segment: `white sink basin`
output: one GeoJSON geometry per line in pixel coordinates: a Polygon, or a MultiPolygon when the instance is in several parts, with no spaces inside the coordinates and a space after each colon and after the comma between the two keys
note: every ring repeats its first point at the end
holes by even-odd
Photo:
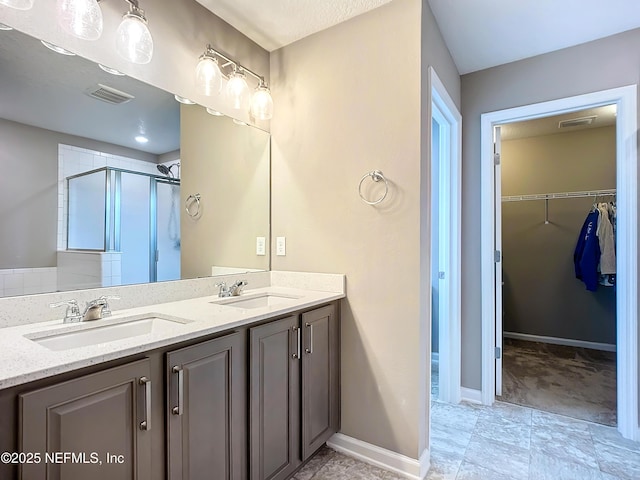
{"type": "Polygon", "coordinates": [[[301,297],[280,294],[268,293],[261,293],[235,297],[230,298],[213,302],[212,303],[238,308],[248,309],[268,307],[284,304],[300,298],[301,297]]]}
{"type": "Polygon", "coordinates": [[[177,325],[191,323],[187,320],[156,314],[148,314],[116,319],[98,320],[99,324],[94,326],[89,322],[84,322],[70,330],[66,330],[58,333],[42,332],[26,335],[27,338],[51,350],[60,351],[119,340],[142,335],[166,332],[174,330],[177,325]]]}

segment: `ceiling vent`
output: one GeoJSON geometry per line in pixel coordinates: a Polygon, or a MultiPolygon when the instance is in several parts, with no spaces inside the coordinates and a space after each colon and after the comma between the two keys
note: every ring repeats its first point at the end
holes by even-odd
{"type": "Polygon", "coordinates": [[[592,116],[575,118],[561,121],[559,122],[558,127],[559,129],[571,127],[585,126],[593,124],[598,115],[594,115],[592,116]]]}
{"type": "Polygon", "coordinates": [[[125,103],[135,98],[134,96],[111,87],[99,83],[96,87],[92,87],[86,90],[85,93],[90,96],[99,100],[112,104],[120,104],[125,103]]]}

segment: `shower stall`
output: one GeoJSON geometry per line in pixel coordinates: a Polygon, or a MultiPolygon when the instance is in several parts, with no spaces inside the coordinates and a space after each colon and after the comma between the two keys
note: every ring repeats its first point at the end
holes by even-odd
{"type": "Polygon", "coordinates": [[[67,251],[100,252],[119,254],[120,285],[180,279],[180,180],[169,176],[161,176],[110,167],[106,167],[67,177],[67,251]]]}

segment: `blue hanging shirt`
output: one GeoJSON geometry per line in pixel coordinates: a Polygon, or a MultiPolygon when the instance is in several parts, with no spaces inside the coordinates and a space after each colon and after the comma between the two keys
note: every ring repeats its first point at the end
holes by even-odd
{"type": "Polygon", "coordinates": [[[574,253],[574,264],[576,277],[584,282],[588,291],[596,291],[598,286],[599,273],[598,268],[601,253],[598,239],[596,235],[599,213],[595,211],[589,213],[582,227],[576,246],[574,253]]]}

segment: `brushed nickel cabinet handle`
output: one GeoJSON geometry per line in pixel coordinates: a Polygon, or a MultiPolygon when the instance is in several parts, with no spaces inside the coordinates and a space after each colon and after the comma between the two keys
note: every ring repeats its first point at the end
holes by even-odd
{"type": "Polygon", "coordinates": [[[145,421],[141,422],[139,426],[140,430],[148,431],[151,430],[151,420],[152,396],[151,398],[152,391],[152,387],[151,380],[144,376],[139,379],[139,385],[143,385],[145,388],[145,421]]]}
{"type": "Polygon", "coordinates": [[[296,359],[300,359],[301,357],[301,329],[295,326],[290,329],[295,332],[296,332],[297,336],[296,337],[296,346],[297,344],[296,350],[293,354],[292,352],[292,358],[296,359]]]}
{"type": "Polygon", "coordinates": [[[172,413],[175,415],[183,415],[184,395],[184,385],[183,368],[180,366],[172,366],[172,373],[177,373],[178,377],[178,405],[172,408],[172,413]]]}
{"type": "Polygon", "coordinates": [[[313,352],[313,325],[309,323],[306,323],[305,326],[310,329],[309,330],[309,344],[308,348],[305,348],[305,352],[308,354],[312,354],[313,352]]]}

